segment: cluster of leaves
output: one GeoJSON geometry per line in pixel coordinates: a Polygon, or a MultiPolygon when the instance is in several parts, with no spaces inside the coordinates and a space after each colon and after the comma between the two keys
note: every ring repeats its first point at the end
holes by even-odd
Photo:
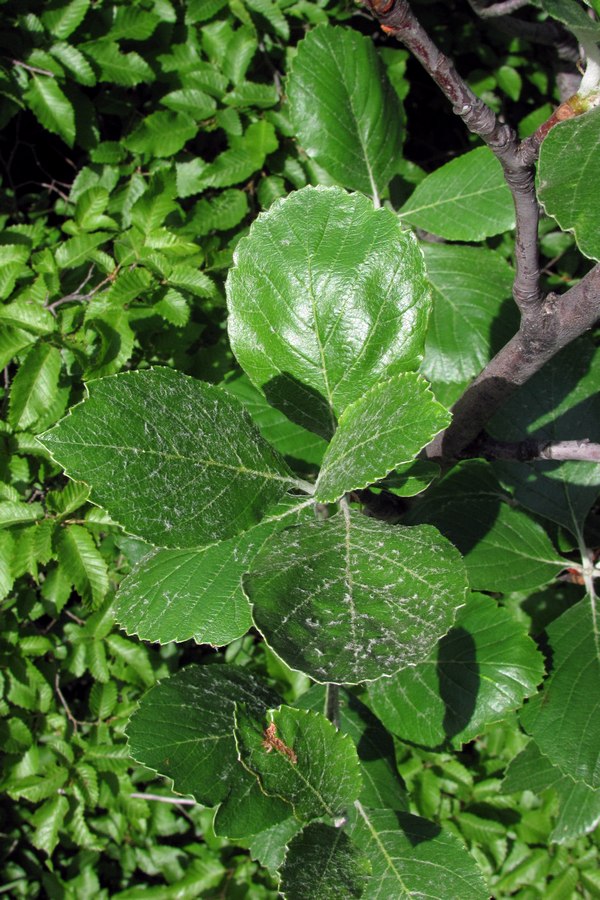
{"type": "MultiPolygon", "coordinates": [[[[80,154],[77,177],[68,187],[49,174],[55,204],[23,190],[9,167],[1,247],[0,363],[7,367],[2,434],[0,577],[8,617],[3,632],[6,764],[1,784],[14,802],[4,829],[10,852],[7,873],[14,894],[134,896],[142,876],[162,896],[233,895],[306,897],[392,895],[487,897],[482,873],[498,898],[597,894],[599,796],[597,723],[587,715],[600,678],[592,614],[579,589],[566,590],[554,581],[567,566],[578,573],[577,551],[599,543],[587,518],[600,488],[599,466],[464,463],[440,481],[437,468],[414,457],[450,421],[447,408],[515,328],[510,305],[512,202],[495,158],[478,146],[428,175],[403,156],[407,55],[323,22],[342,13],[311,3],[147,0],[136,4],[72,1],[2,5],[20,38],[3,37],[11,56],[1,84],[5,129],[42,126],[80,154]],[[149,769],[167,776],[199,805],[179,807],[138,798],[154,777],[149,769]],[[360,515],[366,487],[404,516],[399,527],[360,515]],[[186,642],[230,647],[187,668],[186,642]],[[338,732],[327,719],[336,705],[331,682],[355,686],[341,692],[338,732]],[[86,400],[49,432],[87,382],[86,400]],[[442,243],[418,242],[406,227],[444,239],[442,243]],[[549,672],[548,687],[516,714],[549,672]],[[83,621],[77,596],[98,610],[83,621]],[[317,26],[292,50],[304,22],[317,26]],[[142,689],[150,688],[141,705],[123,731],[142,689]],[[239,241],[259,209],[269,208],[239,241]],[[246,634],[254,624],[265,643],[246,634]],[[131,768],[129,752],[147,768],[131,768]]],[[[549,214],[542,244],[550,283],[569,282],[586,268],[567,229],[585,255],[598,258],[593,198],[584,186],[597,176],[597,112],[557,127],[543,147],[539,192],[549,214]]],[[[492,424],[495,436],[598,439],[598,355],[592,340],[581,340],[534,378],[492,424]]],[[[486,87],[518,100],[514,75],[525,50],[515,42],[486,87]]]]}

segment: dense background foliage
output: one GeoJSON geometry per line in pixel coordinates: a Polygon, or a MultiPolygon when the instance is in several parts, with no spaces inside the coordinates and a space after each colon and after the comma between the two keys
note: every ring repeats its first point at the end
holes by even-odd
{"type": "MultiPolygon", "coordinates": [[[[169,784],[130,762],[123,730],[141,694],[159,679],[217,651],[189,642],[159,646],[128,636],[114,625],[113,598],[118,583],[147,550],[145,543],[124,534],[101,509],[90,504],[85,486],[67,480],[36,439],[82,397],[84,381],[126,370],[164,364],[212,383],[227,382],[272,433],[281,428],[237,370],[225,333],[224,281],[236,244],[258,213],[296,188],[333,182],[331,176],[300,148],[290,118],[285,79],[299,41],[313,25],[338,22],[375,37],[398,103],[404,148],[386,198],[399,209],[425,175],[475,145],[416,64],[379,32],[375,23],[351,3],[274,0],[97,0],[7,0],[0,4],[0,105],[2,184],[0,216],[0,403],[0,555],[2,724],[2,891],[16,897],[276,897],[276,883],[263,866],[268,851],[214,837],[210,812],[195,804],[144,799],[143,793],[173,798],[169,784]]],[[[515,717],[509,716],[454,751],[433,752],[399,740],[386,751],[406,783],[405,808],[445,824],[467,843],[497,897],[600,897],[598,828],[575,838],[565,825],[564,785],[535,792],[513,771],[513,793],[501,785],[508,764],[527,744],[515,717]]],[[[478,94],[527,134],[545,120],[559,100],[555,53],[494,29],[474,17],[467,4],[455,3],[448,29],[448,3],[421,2],[418,13],[478,94]]],[[[530,583],[513,590],[510,581],[496,592],[512,615],[540,639],[549,622],[579,599],[583,589],[565,579],[541,588],[558,567],[544,559],[548,531],[567,558],[575,546],[569,530],[547,520],[530,563],[530,583]]],[[[429,356],[437,397],[449,404],[514,327],[508,268],[513,246],[507,233],[486,239],[497,270],[496,315],[482,324],[478,358],[458,374],[443,375],[443,353],[429,356]]],[[[310,682],[285,667],[251,632],[223,651],[228,662],[266,676],[291,703],[302,696],[310,682]]],[[[589,268],[569,236],[546,218],[541,242],[547,286],[569,286],[589,268]]],[[[431,250],[431,276],[441,294],[450,284],[442,255],[431,250]]],[[[323,451],[317,442],[299,453],[309,474],[323,451]]],[[[280,445],[292,454],[296,433],[279,434],[280,445]]],[[[581,375],[571,357],[569,387],[575,392],[581,375]]],[[[598,524],[592,515],[587,543],[597,547],[598,524]]]]}

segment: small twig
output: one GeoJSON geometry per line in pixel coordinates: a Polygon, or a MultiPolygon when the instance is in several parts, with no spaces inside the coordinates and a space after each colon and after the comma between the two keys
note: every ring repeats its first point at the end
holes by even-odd
{"type": "Polygon", "coordinates": [[[54,315],[57,308],[69,302],[86,302],[92,299],[98,291],[102,289],[106,284],[113,282],[120,267],[118,265],[116,270],[107,276],[87,293],[81,293],[82,290],[89,281],[94,271],[94,265],[92,265],[83,282],[72,292],[47,305],[46,308],[54,315]]]}
{"type": "Polygon", "coordinates": [[[182,806],[188,805],[189,806],[193,806],[198,805],[196,801],[192,799],[179,797],[168,797],[161,795],[150,793],[135,792],[128,795],[133,799],[149,800],[182,806]]]}
{"type": "Polygon", "coordinates": [[[74,732],[78,732],[78,725],[81,724],[73,715],[67,702],[61,690],[60,685],[58,672],[56,672],[54,681],[56,693],[64,709],[68,719],[72,723],[74,732]]]}
{"type": "Polygon", "coordinates": [[[489,6],[486,6],[478,0],[469,0],[469,4],[479,17],[484,18],[489,18],[507,15],[530,4],[530,0],[501,0],[489,6]]]}
{"type": "Polygon", "coordinates": [[[600,444],[592,443],[589,439],[561,441],[543,441],[532,439],[528,439],[521,442],[509,442],[499,441],[485,435],[461,452],[461,458],[482,457],[489,460],[503,460],[523,462],[531,462],[547,460],[560,461],[579,461],[600,462],[600,444]]]}
{"type": "Polygon", "coordinates": [[[82,619],[66,609],[64,611],[65,615],[75,622],[81,626],[85,626],[86,624],[85,620],[82,619]]]}
{"type": "Polygon", "coordinates": [[[475,94],[456,70],[452,61],[440,51],[415,16],[407,0],[363,0],[381,23],[382,30],[400,40],[421,64],[452,105],[454,111],[462,120],[468,129],[484,141],[499,161],[503,169],[505,180],[512,194],[516,217],[515,263],[516,271],[513,289],[514,299],[522,314],[539,312],[544,300],[540,284],[538,237],[539,208],[535,190],[534,165],[540,145],[532,141],[520,143],[515,132],[508,124],[502,123],[491,108],[475,94]]]}
{"type": "Polygon", "coordinates": [[[14,66],[20,67],[30,72],[35,74],[39,74],[54,78],[56,77],[54,72],[46,69],[30,65],[20,60],[12,59],[11,61],[14,66]]]}

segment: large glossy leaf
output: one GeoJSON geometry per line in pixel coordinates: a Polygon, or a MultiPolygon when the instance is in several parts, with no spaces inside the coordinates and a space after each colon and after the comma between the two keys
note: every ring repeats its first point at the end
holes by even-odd
{"type": "Polygon", "coordinates": [[[334,818],[344,813],[346,809],[359,795],[362,785],[358,759],[355,746],[350,738],[337,730],[323,714],[284,706],[269,712],[263,722],[237,706],[235,736],[240,760],[244,766],[257,777],[264,792],[282,799],[292,805],[296,817],[305,823],[323,817],[334,818]]]}
{"type": "Polygon", "coordinates": [[[514,210],[510,192],[505,182],[500,164],[487,147],[479,147],[449,162],[426,177],[417,187],[400,211],[399,216],[404,221],[450,240],[477,241],[508,230],[514,227],[514,210]]]}
{"type": "Polygon", "coordinates": [[[600,642],[597,613],[588,596],[548,626],[547,632],[552,654],[552,672],[541,693],[526,705],[521,715],[522,724],[528,733],[533,737],[542,753],[565,774],[595,789],[600,788],[600,642]]]}
{"type": "Polygon", "coordinates": [[[190,550],[157,550],[142,560],[122,582],[116,599],[115,617],[128,633],[138,635],[141,639],[163,643],[193,639],[199,643],[223,645],[245,634],[252,625],[249,602],[243,593],[241,579],[266,538],[278,528],[295,523],[308,506],[292,502],[243,534],[208,546],[190,550]]]}
{"type": "Polygon", "coordinates": [[[453,402],[462,392],[465,386],[489,361],[500,346],[506,342],[518,327],[517,315],[511,300],[507,309],[502,305],[511,295],[514,272],[499,254],[484,248],[427,243],[422,245],[429,279],[433,287],[433,306],[421,370],[431,383],[433,391],[438,397],[438,387],[447,386],[440,396],[444,403],[453,402]]]}
{"type": "MultiPolygon", "coordinates": [[[[597,190],[590,190],[590,186],[600,183],[600,109],[596,108],[585,114],[557,124],[550,132],[541,146],[538,173],[538,194],[547,212],[554,217],[563,230],[572,231],[580,250],[588,257],[600,260],[600,236],[597,224],[600,213],[600,201],[597,190]]],[[[597,25],[600,38],[600,25],[597,25]]]]}
{"type": "Polygon", "coordinates": [[[319,823],[312,823],[291,841],[281,872],[280,895],[287,900],[331,900],[342,897],[348,900],[361,897],[371,875],[371,864],[367,856],[349,839],[344,830],[319,823]]]}
{"type": "Polygon", "coordinates": [[[145,694],[127,726],[130,752],[134,758],[148,767],[172,779],[175,790],[183,794],[191,794],[200,802],[212,806],[226,799],[236,785],[252,785],[257,781],[239,764],[234,736],[235,703],[243,703],[253,715],[262,718],[268,708],[278,704],[280,699],[265,683],[242,668],[217,664],[188,667],[154,686],[145,694]]]}
{"type": "Polygon", "coordinates": [[[533,740],[509,765],[506,776],[502,783],[502,793],[509,793],[526,790],[541,793],[550,788],[557,792],[559,803],[559,809],[550,838],[553,842],[564,843],[572,841],[594,829],[600,820],[600,789],[594,790],[583,782],[577,782],[553,765],[547,757],[542,754],[533,740]]]}
{"type": "Polygon", "coordinates": [[[254,222],[249,234],[237,247],[234,267],[228,275],[229,331],[233,351],[253,382],[292,420],[329,438],[343,409],[384,377],[419,367],[430,303],[422,256],[415,241],[389,210],[375,210],[367,197],[348,194],[338,188],[307,187],[274,204],[254,222]]]}
{"type": "MultiPolygon", "coordinates": [[[[397,769],[393,741],[390,735],[364,703],[347,690],[339,688],[339,729],[351,737],[357,749],[362,777],[363,787],[358,799],[365,806],[373,808],[389,808],[399,810],[408,810],[408,801],[397,769]]],[[[314,685],[309,691],[302,695],[295,705],[301,708],[310,709],[321,712],[325,710],[326,685],[314,685]]]]}
{"type": "MultiPolygon", "coordinates": [[[[510,441],[521,441],[529,437],[542,442],[589,439],[600,443],[600,353],[590,340],[585,337],[565,348],[513,395],[491,422],[489,430],[495,436],[510,441]]],[[[576,534],[580,531],[587,516],[600,491],[600,464],[578,461],[536,461],[532,462],[497,462],[494,467],[502,481],[512,489],[518,501],[536,513],[561,524],[576,534]]]]}
{"type": "Polygon", "coordinates": [[[321,682],[352,683],[376,679],[422,660],[453,623],[455,611],[465,600],[466,578],[459,554],[433,528],[392,527],[358,514],[340,513],[332,518],[291,528],[270,538],[255,560],[250,574],[243,582],[253,606],[253,620],[275,651],[291,666],[321,682]]]}
{"type": "Polygon", "coordinates": [[[489,464],[479,461],[468,461],[457,466],[449,475],[427,492],[410,513],[407,520],[415,523],[428,522],[436,526],[463,554],[471,586],[475,590],[508,592],[535,588],[550,582],[564,567],[566,561],[561,559],[541,525],[523,511],[510,505],[489,464]]]}
{"type": "Polygon", "coordinates": [[[376,197],[381,193],[394,173],[402,148],[402,112],[398,98],[390,83],[383,65],[379,59],[372,40],[351,29],[328,26],[315,27],[300,43],[290,69],[287,90],[295,132],[303,149],[331,174],[341,185],[376,197]]]}
{"type": "Polygon", "coordinates": [[[498,607],[492,598],[474,594],[458,612],[455,624],[425,661],[410,669],[403,670],[392,677],[369,685],[369,694],[373,710],[389,730],[405,740],[429,747],[438,747],[448,742],[457,748],[476,737],[486,725],[502,719],[509,710],[519,707],[525,698],[534,693],[544,674],[543,657],[527,634],[525,626],[517,623],[507,611],[498,607]]]}
{"type": "Polygon", "coordinates": [[[333,502],[347,492],[367,486],[385,477],[390,471],[403,464],[411,462],[425,445],[451,421],[450,413],[434,399],[425,380],[414,373],[403,373],[372,387],[363,397],[346,407],[340,418],[337,429],[325,455],[316,487],[315,498],[322,502],[333,502]]]}
{"type": "Polygon", "coordinates": [[[453,835],[442,831],[439,826],[422,818],[401,812],[366,809],[356,802],[348,832],[353,841],[366,853],[372,863],[372,876],[362,896],[366,900],[381,900],[388,897],[397,900],[420,897],[430,900],[448,900],[453,897],[462,900],[487,900],[489,894],[476,864],[460,840],[453,835]]]}
{"type": "Polygon", "coordinates": [[[233,397],[220,389],[168,369],[152,369],[101,379],[88,385],[89,397],[40,439],[73,478],[91,484],[91,498],[131,532],[161,547],[193,547],[230,537],[256,524],[269,506],[281,497],[293,480],[283,460],[261,437],[247,414],[233,397]]]}

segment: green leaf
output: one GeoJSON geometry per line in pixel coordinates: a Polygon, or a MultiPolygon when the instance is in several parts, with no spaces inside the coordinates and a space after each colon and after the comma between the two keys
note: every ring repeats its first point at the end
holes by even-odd
{"type": "MultiPolygon", "coordinates": [[[[393,740],[381,723],[360,700],[344,688],[339,689],[339,729],[345,734],[349,735],[357,749],[363,786],[359,799],[362,804],[374,808],[390,808],[400,810],[407,810],[407,798],[397,768],[393,740]]],[[[323,685],[314,685],[308,692],[302,695],[295,705],[300,708],[321,711],[325,710],[326,692],[327,688],[323,685]]]]}
{"type": "Polygon", "coordinates": [[[401,220],[450,240],[467,241],[479,241],[513,228],[515,223],[514,210],[511,194],[504,180],[501,165],[487,147],[479,147],[455,159],[436,170],[421,182],[399,212],[401,220]]]}
{"type": "Polygon", "coordinates": [[[159,111],[148,115],[125,140],[126,147],[133,152],[160,158],[172,156],[182,149],[186,143],[194,137],[198,130],[198,124],[189,116],[180,112],[165,112],[159,111]]]}
{"type": "MultiPolygon", "coordinates": [[[[579,249],[585,256],[598,260],[600,256],[600,237],[597,226],[600,205],[595,191],[590,191],[590,185],[598,183],[600,179],[600,109],[596,108],[572,119],[558,123],[548,134],[541,146],[538,170],[538,195],[547,213],[555,218],[562,230],[573,232],[579,249]]],[[[600,24],[596,24],[599,41],[600,37],[600,24]]]]}
{"type": "Polygon", "coordinates": [[[214,112],[216,108],[216,100],[198,89],[189,88],[172,91],[161,98],[161,104],[174,111],[188,114],[193,120],[198,121],[209,118],[214,112]]]}
{"type": "Polygon", "coordinates": [[[374,386],[358,400],[346,407],[339,420],[338,427],[326,452],[316,486],[315,499],[320,502],[333,502],[352,490],[366,487],[383,478],[392,470],[405,463],[411,462],[423,447],[440,431],[448,425],[451,419],[450,413],[434,400],[425,379],[413,373],[403,373],[374,386]]]}
{"type": "Polygon", "coordinates": [[[66,528],[61,529],[57,543],[57,550],[59,562],[65,573],[84,601],[98,607],[103,600],[108,590],[108,572],[106,563],[89,532],[83,527],[79,525],[70,525],[66,528]]]}
{"type": "Polygon", "coordinates": [[[350,195],[340,189],[307,187],[276,203],[260,215],[236,249],[235,265],[228,275],[229,332],[232,349],[253,382],[264,391],[269,401],[294,421],[328,438],[334,432],[338,414],[382,379],[417,367],[420,362],[430,298],[425,280],[422,257],[412,236],[403,231],[395,215],[387,210],[375,210],[369,200],[359,194],[350,195]]]}
{"type": "Polygon", "coordinates": [[[254,561],[250,575],[244,579],[244,587],[253,605],[253,619],[269,644],[287,664],[321,682],[352,683],[376,679],[422,660],[453,623],[455,610],[465,602],[466,579],[458,553],[432,528],[391,527],[358,514],[339,514],[330,519],[296,526],[270,538],[254,561]]]}
{"type": "Polygon", "coordinates": [[[83,48],[88,55],[100,68],[99,81],[117,84],[126,87],[134,87],[141,83],[148,83],[154,81],[154,73],[146,61],[137,52],[133,51],[126,53],[122,53],[117,43],[103,40],[99,41],[86,43],[83,48]]]}
{"type": "Polygon", "coordinates": [[[236,227],[246,216],[249,208],[247,194],[243,191],[235,189],[229,189],[218,194],[215,198],[208,200],[203,198],[195,204],[188,224],[196,236],[202,236],[208,234],[212,231],[226,231],[236,227]]]}
{"type": "Polygon", "coordinates": [[[579,4],[573,0],[541,0],[542,8],[551,16],[561,22],[574,32],[580,41],[585,38],[596,41],[600,41],[600,24],[588,16],[579,4]]]}
{"type": "Polygon", "coordinates": [[[236,703],[244,703],[256,717],[263,717],[267,709],[279,703],[280,699],[265,683],[242,668],[218,664],[189,667],[154,686],[145,694],[127,726],[130,751],[136,760],[173,780],[175,790],[183,794],[191,794],[201,803],[211,806],[225,800],[235,784],[248,784],[257,781],[239,764],[234,736],[234,712],[236,703]]]}
{"type": "Polygon", "coordinates": [[[292,806],[296,817],[304,822],[325,816],[334,818],[344,813],[347,807],[358,797],[362,786],[356,749],[350,738],[340,732],[320,713],[284,706],[268,713],[263,723],[237,705],[235,736],[240,759],[245,768],[257,777],[264,793],[282,798],[292,806]]]}
{"type": "Polygon", "coordinates": [[[255,388],[246,375],[238,371],[228,374],[222,386],[239,399],[248,411],[263,437],[283,455],[292,459],[292,463],[296,466],[300,463],[305,463],[309,470],[313,470],[320,464],[327,446],[322,438],[294,423],[268,403],[262,392],[255,388]]]}
{"type": "Polygon", "coordinates": [[[15,501],[0,501],[0,528],[7,527],[18,524],[33,522],[43,517],[44,513],[43,506],[39,503],[27,503],[15,501]]]}
{"type": "Polygon", "coordinates": [[[24,245],[10,244],[0,245],[0,298],[5,299],[9,297],[13,290],[17,279],[30,273],[26,265],[30,255],[30,248],[24,245]]]}
{"type": "Polygon", "coordinates": [[[163,367],[98,380],[88,385],[88,398],[40,440],[63,464],[72,478],[90,484],[92,500],[104,508],[130,532],[160,547],[193,547],[229,538],[257,523],[267,508],[279,499],[295,481],[280,456],[263,440],[238,402],[222,390],[163,367]]]}
{"type": "Polygon", "coordinates": [[[433,306],[425,348],[425,356],[421,370],[430,382],[435,395],[439,386],[452,384],[452,393],[444,391],[443,402],[457,400],[466,385],[490,360],[498,348],[507,341],[518,328],[516,308],[512,316],[513,304],[507,310],[502,303],[511,296],[514,273],[503,258],[489,249],[453,245],[424,243],[423,248],[428,277],[433,287],[433,306]]]}
{"type": "MultiPolygon", "coordinates": [[[[600,443],[600,353],[590,340],[585,337],[569,345],[545,365],[542,371],[531,378],[510,398],[490,423],[489,430],[494,436],[510,441],[520,441],[531,438],[543,442],[584,439],[600,443]]],[[[557,462],[537,460],[533,462],[498,462],[493,465],[500,478],[514,493],[517,500],[537,514],[559,523],[576,535],[580,533],[584,522],[600,491],[600,464],[580,461],[557,462]]]]}
{"type": "Polygon", "coordinates": [[[358,898],[362,896],[371,871],[371,864],[367,856],[351,841],[343,830],[319,823],[315,823],[308,826],[291,840],[281,871],[280,893],[287,900],[332,900],[336,898],[358,898]]]}
{"type": "Polygon", "coordinates": [[[63,0],[53,0],[55,1],[45,5],[51,8],[46,8],[41,17],[45,27],[57,38],[64,39],[71,35],[83,20],[90,6],[90,0],[72,0],[68,3],[63,0]]]}
{"type": "Polygon", "coordinates": [[[587,596],[547,627],[548,640],[552,651],[552,670],[542,692],[527,704],[521,714],[522,727],[533,737],[541,752],[565,774],[595,789],[600,788],[600,665],[599,632],[595,606],[587,596]]]}
{"type": "Polygon", "coordinates": [[[112,237],[111,233],[102,232],[98,232],[93,234],[81,234],[67,240],[58,247],[55,254],[57,264],[62,268],[75,268],[91,258],[98,247],[112,237]]]}
{"type": "Polygon", "coordinates": [[[560,557],[540,524],[523,511],[510,505],[489,464],[479,461],[469,461],[460,464],[446,477],[427,492],[408,514],[407,521],[413,523],[427,522],[436,526],[463,554],[471,586],[473,590],[508,592],[531,589],[542,586],[556,577],[565,565],[565,560],[560,557]]]}
{"type": "Polygon", "coordinates": [[[395,170],[402,146],[402,115],[399,100],[391,85],[371,39],[349,28],[338,28],[327,25],[314,28],[300,43],[290,69],[287,87],[291,116],[300,145],[343,186],[377,197],[386,187],[395,170]]]}
{"type": "Polygon", "coordinates": [[[47,343],[38,343],[29,352],[16,373],[11,386],[8,421],[14,430],[25,430],[35,425],[52,406],[57,394],[59,376],[61,368],[61,355],[59,350],[47,343]]]}
{"type": "Polygon", "coordinates": [[[449,742],[456,748],[478,736],[486,726],[505,717],[509,710],[520,707],[524,699],[534,693],[544,674],[543,658],[521,624],[517,623],[506,610],[498,607],[492,598],[482,595],[472,595],[467,604],[458,611],[454,626],[442,639],[426,660],[385,680],[369,685],[369,696],[373,710],[387,728],[403,740],[434,748],[449,742]]]}
{"type": "Polygon", "coordinates": [[[144,558],[123,581],[117,596],[115,611],[117,620],[129,634],[136,634],[142,639],[163,643],[193,639],[198,643],[224,645],[245,634],[252,625],[249,604],[242,590],[241,578],[267,537],[277,528],[294,521],[303,507],[295,504],[277,515],[264,519],[262,523],[239,536],[196,550],[159,550],[144,558]]]}
{"type": "Polygon", "coordinates": [[[301,829],[300,823],[292,816],[254,836],[249,846],[251,856],[275,874],[282,865],[289,842],[301,829]]]}
{"type": "Polygon", "coordinates": [[[372,876],[362,896],[366,900],[376,900],[381,897],[400,898],[426,897],[430,900],[447,900],[452,897],[468,900],[487,900],[489,893],[483,881],[477,865],[460,840],[453,835],[442,831],[439,826],[419,817],[400,812],[364,809],[360,803],[355,803],[348,832],[351,839],[366,853],[372,864],[372,876]]]}
{"type": "Polygon", "coordinates": [[[24,98],[30,108],[43,127],[60,136],[70,148],[74,145],[75,138],[75,116],[73,107],[57,83],[56,79],[46,76],[33,75],[28,88],[24,94],[24,98]]]}
{"type": "Polygon", "coordinates": [[[13,570],[13,561],[15,544],[13,535],[9,532],[0,530],[0,599],[4,599],[11,589],[14,581],[13,570]]]}
{"type": "Polygon", "coordinates": [[[600,821],[600,789],[594,790],[584,783],[562,773],[560,769],[552,764],[548,758],[542,754],[534,741],[530,741],[526,748],[515,758],[509,764],[506,775],[502,783],[502,793],[507,794],[519,791],[532,791],[539,794],[551,788],[557,793],[559,801],[559,809],[550,838],[552,842],[569,843],[593,830],[600,821]]]}
{"type": "Polygon", "coordinates": [[[70,71],[77,82],[85,86],[94,86],[96,83],[96,77],[92,67],[84,55],[75,47],[63,41],[59,41],[50,47],[49,51],[64,67],[70,71]]]}
{"type": "Polygon", "coordinates": [[[245,4],[249,9],[263,17],[266,22],[271,26],[274,33],[285,41],[289,41],[290,31],[288,23],[279,5],[271,0],[245,0],[245,4]]]}
{"type": "Polygon", "coordinates": [[[63,825],[66,814],[69,808],[69,803],[67,797],[58,795],[50,799],[35,811],[31,820],[36,829],[31,838],[31,842],[37,849],[42,850],[50,857],[59,842],[59,832],[63,825]]]}

